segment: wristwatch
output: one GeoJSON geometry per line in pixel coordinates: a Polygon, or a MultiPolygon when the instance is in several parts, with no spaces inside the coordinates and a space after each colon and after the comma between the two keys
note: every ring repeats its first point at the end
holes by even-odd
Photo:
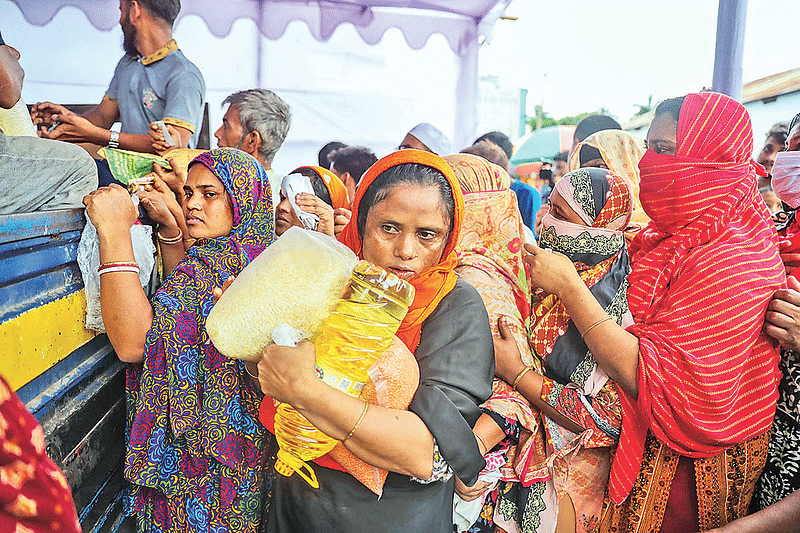
{"type": "Polygon", "coordinates": [[[107,147],[116,149],[119,148],[119,132],[112,130],[111,129],[109,140],[107,144],[107,147]]]}

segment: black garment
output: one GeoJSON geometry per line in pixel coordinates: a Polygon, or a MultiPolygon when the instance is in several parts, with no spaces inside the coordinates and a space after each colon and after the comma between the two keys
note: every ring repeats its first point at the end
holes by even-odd
{"type": "Polygon", "coordinates": [[[779,394],[766,465],[756,486],[751,507],[752,511],[760,510],[782,499],[800,488],[800,356],[797,352],[782,350],[780,365],[783,374],[779,387],[779,394]]]}
{"type": "MultiPolygon", "coordinates": [[[[485,463],[471,430],[481,413],[479,405],[490,396],[494,365],[493,342],[486,309],[477,291],[461,279],[423,324],[419,345],[415,353],[420,369],[420,385],[409,408],[423,420],[435,438],[443,457],[463,481],[473,484],[485,463]]],[[[380,499],[349,474],[313,465],[321,488],[314,489],[298,476],[287,477],[276,475],[267,529],[271,533],[308,532],[345,533],[419,531],[429,533],[451,533],[454,478],[423,485],[395,472],[389,474],[380,499]]]]}

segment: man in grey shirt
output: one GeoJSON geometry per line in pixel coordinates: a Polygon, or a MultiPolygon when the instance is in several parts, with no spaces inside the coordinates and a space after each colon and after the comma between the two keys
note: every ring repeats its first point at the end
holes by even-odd
{"type": "MultiPolygon", "coordinates": [[[[97,187],[97,173],[95,164],[87,152],[80,147],[61,142],[24,136],[7,136],[0,130],[0,210],[0,214],[79,207],[83,207],[82,198],[97,187]]],[[[20,100],[24,73],[19,64],[20,52],[5,44],[0,34],[0,108],[10,109],[20,100]]]]}

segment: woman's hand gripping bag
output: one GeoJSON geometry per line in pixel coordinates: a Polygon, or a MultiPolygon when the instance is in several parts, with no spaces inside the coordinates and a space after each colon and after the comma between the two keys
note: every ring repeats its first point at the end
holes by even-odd
{"type": "Polygon", "coordinates": [[[212,342],[221,353],[232,358],[258,362],[264,348],[272,342],[271,332],[277,325],[286,324],[302,332],[307,339],[318,329],[346,288],[357,258],[350,249],[329,236],[320,233],[292,227],[273,243],[245,268],[219,300],[208,316],[206,327],[212,342]]]}
{"type": "MultiPolygon", "coordinates": [[[[390,346],[381,356],[369,372],[371,380],[365,386],[360,399],[370,404],[401,410],[407,410],[419,385],[419,368],[416,359],[403,342],[395,337],[390,346]]],[[[387,471],[370,465],[353,455],[341,442],[328,454],[371,491],[380,496],[388,473],[387,471]]]]}

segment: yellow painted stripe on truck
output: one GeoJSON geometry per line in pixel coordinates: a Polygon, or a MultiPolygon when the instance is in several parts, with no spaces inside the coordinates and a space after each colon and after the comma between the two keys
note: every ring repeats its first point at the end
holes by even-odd
{"type": "Polygon", "coordinates": [[[0,372],[9,382],[15,391],[67,356],[73,351],[96,336],[95,332],[85,329],[86,305],[85,292],[81,290],[67,296],[30,310],[12,319],[0,324],[0,344],[2,351],[0,358],[0,372]]]}

